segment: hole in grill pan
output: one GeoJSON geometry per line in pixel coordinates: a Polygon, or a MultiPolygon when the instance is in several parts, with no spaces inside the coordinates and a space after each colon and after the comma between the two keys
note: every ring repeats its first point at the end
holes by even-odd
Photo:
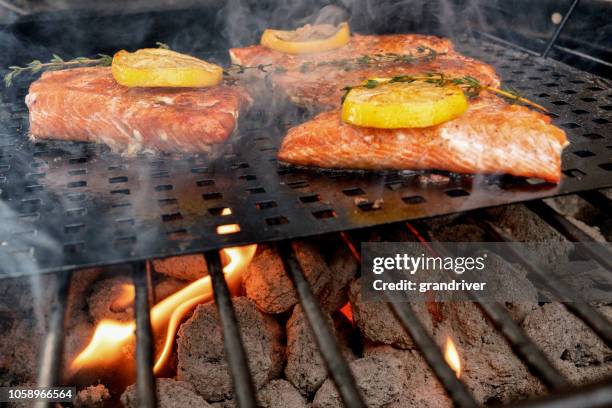
{"type": "Polygon", "coordinates": [[[563,127],[567,129],[573,129],[581,127],[580,125],[576,123],[571,122],[569,123],[565,123],[561,125],[563,127]]]}
{"type": "Polygon", "coordinates": [[[324,210],[320,210],[312,212],[313,216],[318,219],[336,218],[336,212],[332,209],[322,209],[324,210]]]}
{"type": "Polygon", "coordinates": [[[265,193],[265,189],[262,187],[253,187],[246,190],[251,194],[258,194],[265,193]]]}
{"type": "Polygon", "coordinates": [[[120,219],[116,219],[115,222],[118,226],[122,227],[127,226],[132,226],[135,224],[135,220],[132,218],[118,218],[120,219]]]}
{"type": "Polygon", "coordinates": [[[84,228],[85,228],[85,224],[83,223],[74,223],[72,224],[68,224],[64,225],[64,232],[67,233],[75,233],[79,231],[84,228]]]}
{"type": "Polygon", "coordinates": [[[580,115],[584,114],[588,114],[590,112],[580,109],[575,109],[577,110],[572,110],[573,113],[580,115]]]}
{"type": "Polygon", "coordinates": [[[593,102],[597,100],[594,98],[588,97],[584,97],[586,98],[581,98],[582,101],[587,102],[593,102]]]}
{"type": "Polygon", "coordinates": [[[159,185],[155,186],[155,191],[159,192],[164,191],[168,191],[173,190],[173,185],[169,184],[165,184],[163,185],[159,185]]]}
{"type": "Polygon", "coordinates": [[[268,225],[272,226],[285,224],[289,223],[289,221],[286,217],[282,216],[276,216],[278,217],[268,218],[265,220],[268,225]]]}
{"type": "Polygon", "coordinates": [[[601,109],[608,111],[612,111],[612,105],[603,105],[605,106],[600,106],[601,109]]]}
{"type": "Polygon", "coordinates": [[[207,173],[208,172],[208,168],[206,167],[195,167],[197,168],[192,168],[191,171],[192,173],[199,174],[207,173]]]}
{"type": "Polygon", "coordinates": [[[33,192],[43,190],[44,186],[39,184],[34,184],[36,185],[29,185],[25,187],[25,190],[28,192],[33,192]]]}
{"type": "Polygon", "coordinates": [[[77,216],[84,216],[87,212],[86,208],[82,207],[78,207],[80,208],[75,208],[66,210],[66,213],[65,211],[66,216],[74,217],[77,216]]]}
{"type": "Polygon", "coordinates": [[[184,240],[191,240],[195,238],[195,237],[186,230],[184,229],[177,229],[179,230],[170,231],[166,232],[167,239],[175,241],[184,240]]]}
{"type": "Polygon", "coordinates": [[[132,204],[128,202],[124,202],[126,203],[116,203],[111,205],[112,208],[120,208],[131,207],[132,204]]]}
{"type": "Polygon", "coordinates": [[[63,249],[64,253],[68,253],[73,254],[82,252],[85,248],[85,243],[81,241],[81,242],[72,243],[64,244],[63,249]]]}
{"type": "Polygon", "coordinates": [[[21,207],[20,207],[22,211],[33,211],[39,209],[43,201],[39,198],[33,198],[31,199],[23,199],[21,202],[21,207]]]}
{"type": "Polygon", "coordinates": [[[573,90],[569,89],[567,90],[563,90],[562,92],[569,95],[576,94],[577,92],[573,90]]]}
{"type": "Polygon", "coordinates": [[[115,190],[111,190],[110,193],[113,194],[129,195],[130,193],[130,189],[117,189],[115,190]]]}
{"type": "Polygon", "coordinates": [[[151,175],[152,178],[168,178],[169,176],[169,172],[167,171],[155,171],[157,172],[153,172],[151,175]]]}
{"type": "Polygon", "coordinates": [[[595,153],[592,152],[588,150],[579,150],[572,152],[577,156],[583,158],[595,156],[595,153]]]}
{"type": "Polygon", "coordinates": [[[277,207],[278,205],[275,201],[271,200],[267,200],[269,201],[261,201],[256,203],[256,208],[261,209],[259,210],[277,207]]]}
{"type": "Polygon", "coordinates": [[[363,202],[355,205],[362,211],[367,212],[373,211],[377,211],[382,209],[382,205],[380,204],[376,205],[376,203],[374,202],[363,202]]]}
{"type": "Polygon", "coordinates": [[[587,133],[583,135],[585,137],[592,140],[603,139],[603,136],[596,133],[587,133]]]}
{"type": "Polygon", "coordinates": [[[162,214],[161,217],[163,222],[179,221],[183,219],[183,217],[181,213],[177,212],[178,213],[162,214]]]}
{"type": "Polygon", "coordinates": [[[69,159],[69,163],[72,164],[82,164],[87,162],[88,160],[88,158],[86,157],[80,157],[76,158],[73,158],[69,159]]]}
{"type": "Polygon", "coordinates": [[[365,191],[358,187],[352,187],[354,188],[350,188],[342,190],[343,193],[348,196],[353,196],[362,195],[366,194],[365,191]]]}
{"type": "Polygon", "coordinates": [[[214,207],[216,208],[212,208],[208,209],[208,211],[211,215],[216,216],[223,216],[232,214],[231,208],[227,207],[214,207]]]}
{"type": "Polygon", "coordinates": [[[201,187],[204,186],[211,186],[215,184],[214,180],[210,179],[206,179],[204,180],[200,180],[196,181],[196,185],[201,187]]]}
{"type": "Polygon", "coordinates": [[[129,181],[127,176],[116,176],[118,177],[113,177],[109,178],[109,183],[121,183],[129,181]]]}
{"type": "Polygon", "coordinates": [[[126,237],[122,237],[118,238],[113,241],[113,246],[118,249],[130,249],[133,247],[136,242],[136,237],[132,236],[128,236],[126,237]]]}
{"type": "Polygon", "coordinates": [[[67,173],[71,176],[79,175],[83,175],[87,173],[87,170],[85,169],[74,169],[76,170],[71,170],[67,173]]]}
{"type": "Polygon", "coordinates": [[[587,174],[579,169],[567,169],[569,170],[564,170],[563,172],[567,177],[574,178],[581,178],[581,177],[586,175],[587,174]]]}
{"type": "Polygon", "coordinates": [[[320,201],[320,196],[317,194],[313,194],[311,195],[303,196],[299,197],[299,200],[303,203],[312,203],[320,201]]]}
{"type": "Polygon", "coordinates": [[[248,181],[251,181],[256,180],[257,177],[255,175],[249,174],[247,175],[243,175],[239,176],[239,180],[240,179],[248,181]]]}
{"type": "Polygon", "coordinates": [[[294,180],[296,181],[291,181],[286,183],[290,188],[295,189],[304,188],[309,186],[309,183],[305,180],[294,180]]]}
{"type": "Polygon", "coordinates": [[[552,104],[559,106],[565,105],[569,104],[567,102],[563,101],[553,101],[552,104]]]}
{"type": "Polygon", "coordinates": [[[69,188],[73,188],[84,187],[87,185],[87,182],[83,180],[79,180],[81,181],[76,181],[67,183],[67,187],[69,188]]]}
{"type": "Polygon", "coordinates": [[[445,194],[449,196],[454,198],[459,197],[468,196],[469,194],[470,193],[463,189],[458,188],[460,189],[453,189],[445,191],[445,194]]]}
{"type": "Polygon", "coordinates": [[[177,199],[173,198],[163,198],[165,199],[160,199],[158,200],[158,204],[160,207],[178,204],[178,203],[177,199]]]}
{"type": "MultiPolygon", "coordinates": [[[[45,177],[46,175],[46,173],[30,173],[25,177],[32,180],[38,180],[45,177]]],[[[7,164],[6,169],[0,168],[0,171],[7,170],[9,169],[9,166],[7,164]]],[[[4,167],[3,165],[2,167],[4,167]]]]}
{"type": "Polygon", "coordinates": [[[407,204],[420,204],[425,202],[427,200],[423,197],[418,195],[413,195],[411,196],[406,196],[402,197],[402,201],[403,201],[407,204]]]}
{"type": "Polygon", "coordinates": [[[210,200],[221,199],[222,197],[222,193],[218,192],[208,192],[202,194],[202,198],[205,200],[210,200]]]}
{"type": "Polygon", "coordinates": [[[604,163],[599,165],[599,167],[607,171],[612,171],[612,162],[608,162],[610,163],[604,163]]]}
{"type": "Polygon", "coordinates": [[[608,120],[603,118],[596,118],[592,121],[598,124],[607,124],[612,123],[608,120]]]}

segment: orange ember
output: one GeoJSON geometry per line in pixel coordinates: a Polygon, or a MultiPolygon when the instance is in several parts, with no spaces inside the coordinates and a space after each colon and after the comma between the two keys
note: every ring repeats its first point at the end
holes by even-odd
{"type": "MultiPolygon", "coordinates": [[[[154,336],[165,336],[163,346],[155,362],[154,371],[157,373],[163,368],[171,353],[175,335],[182,320],[196,305],[211,300],[213,295],[210,277],[206,276],[192,283],[156,304],[150,311],[151,323],[154,336]]],[[[70,370],[74,373],[85,367],[109,363],[113,356],[119,356],[121,350],[135,340],[135,325],[133,321],[125,323],[109,320],[104,320],[99,323],[89,344],[72,362],[70,370]]],[[[250,245],[241,247],[227,248],[222,251],[223,258],[230,261],[224,266],[224,272],[227,284],[231,288],[239,287],[241,274],[247,267],[255,253],[257,245],[250,245]]],[[[132,289],[124,289],[121,296],[113,303],[119,305],[129,305],[134,300],[134,288],[130,285],[125,285],[132,289]]]]}
{"type": "Polygon", "coordinates": [[[447,363],[453,370],[456,374],[457,378],[460,378],[462,366],[458,351],[453,341],[450,337],[447,337],[444,356],[447,363]]]}

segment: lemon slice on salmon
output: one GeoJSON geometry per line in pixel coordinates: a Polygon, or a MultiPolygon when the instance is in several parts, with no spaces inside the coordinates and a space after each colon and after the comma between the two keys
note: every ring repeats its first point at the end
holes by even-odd
{"type": "Polygon", "coordinates": [[[365,86],[353,88],[347,94],[342,106],[342,120],[347,123],[358,126],[390,129],[401,128],[421,128],[436,125],[458,117],[468,109],[468,101],[461,88],[453,84],[441,85],[422,81],[406,82],[389,82],[389,79],[368,80],[365,86]]]}
{"type": "Polygon", "coordinates": [[[209,87],[219,84],[223,77],[223,68],[194,57],[166,49],[159,48],[157,49],[141,49],[131,53],[124,50],[118,52],[114,55],[112,63],[112,75],[119,84],[130,87],[209,87]]]}
{"type": "Polygon", "coordinates": [[[345,21],[338,26],[334,26],[329,24],[311,25],[308,24],[295,30],[289,31],[266,29],[263,34],[260,41],[261,45],[276,50],[291,54],[302,54],[322,52],[342,47],[350,41],[350,30],[348,25],[345,21]]]}

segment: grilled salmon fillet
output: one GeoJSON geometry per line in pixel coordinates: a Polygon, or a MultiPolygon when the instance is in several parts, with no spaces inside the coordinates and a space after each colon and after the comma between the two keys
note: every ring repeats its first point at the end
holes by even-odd
{"type": "Polygon", "coordinates": [[[488,95],[472,101],[467,112],[458,118],[432,127],[416,129],[378,129],[352,126],[341,121],[339,111],[335,110],[319,114],[314,119],[290,129],[282,144],[278,157],[282,162],[298,165],[324,168],[380,170],[385,169],[436,169],[462,173],[502,173],[525,177],[534,177],[555,183],[559,182],[561,175],[561,152],[568,143],[564,132],[551,124],[549,117],[521,106],[508,104],[496,97],[488,95]]]}
{"type": "Polygon", "coordinates": [[[44,73],[40,79],[31,84],[26,100],[30,116],[30,132],[33,139],[56,139],[105,143],[114,151],[130,155],[142,150],[151,150],[193,152],[209,152],[212,146],[226,140],[235,129],[240,109],[251,103],[248,94],[240,87],[223,85],[207,88],[154,88],[148,89],[129,88],[119,85],[113,78],[110,67],[84,67],[44,73]]]}
{"type": "Polygon", "coordinates": [[[440,72],[447,76],[460,77],[468,75],[478,79],[483,84],[495,87],[499,87],[500,81],[492,66],[464,56],[454,51],[452,41],[436,37],[412,34],[398,34],[376,36],[353,35],[347,45],[331,51],[311,54],[291,55],[259,45],[231,49],[230,53],[233,63],[249,66],[272,64],[268,74],[271,84],[282,91],[297,105],[313,109],[329,109],[340,105],[344,86],[360,84],[364,79],[430,72],[440,72]],[[364,55],[373,56],[377,54],[415,55],[414,61],[390,62],[354,66],[349,69],[337,65],[315,65],[317,64],[358,58],[364,55]]]}

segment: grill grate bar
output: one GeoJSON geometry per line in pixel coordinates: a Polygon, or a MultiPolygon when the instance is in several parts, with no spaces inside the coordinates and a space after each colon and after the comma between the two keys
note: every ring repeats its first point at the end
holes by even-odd
{"type": "Polygon", "coordinates": [[[148,262],[135,262],[133,265],[133,281],[135,289],[135,309],[136,331],[136,390],[137,406],[147,408],[153,408],[157,406],[156,399],[156,387],[153,370],[154,352],[154,347],[151,323],[150,318],[150,310],[149,293],[152,287],[150,265],[148,262]]]}
{"type": "Polygon", "coordinates": [[[515,405],[516,408],[573,408],[578,407],[601,408],[607,408],[612,406],[612,381],[608,381],[600,384],[588,385],[579,389],[572,390],[568,393],[544,397],[533,401],[529,401],[515,405]]]}
{"type": "MultiPolygon", "coordinates": [[[[64,347],[64,337],[65,321],[71,278],[71,271],[56,274],[57,282],[57,294],[54,306],[53,304],[49,324],[49,330],[45,338],[39,372],[38,387],[51,387],[59,385],[62,363],[64,347]]],[[[49,406],[47,402],[40,400],[34,405],[38,408],[43,408],[49,406]]]]}
{"type": "Polygon", "coordinates": [[[592,190],[579,193],[578,194],[581,198],[585,200],[598,209],[604,214],[612,214],[612,205],[610,199],[606,196],[600,191],[596,190],[592,190]]]}
{"type": "Polygon", "coordinates": [[[279,252],[286,272],[292,281],[297,291],[300,303],[313,334],[317,346],[330,374],[339,391],[345,406],[349,408],[366,408],[353,376],[346,361],[343,357],[336,340],[326,322],[321,308],[312,291],[290,243],[282,240],[278,245],[279,252]]]}
{"type": "MultiPolygon", "coordinates": [[[[470,291],[470,296],[486,314],[490,319],[496,328],[503,334],[507,341],[515,352],[527,365],[544,383],[549,389],[558,390],[567,387],[569,384],[565,377],[555,368],[547,357],[525,333],[513,319],[510,315],[505,307],[498,302],[493,302],[484,298],[478,291],[470,291]]],[[[408,229],[414,237],[420,240],[421,237],[425,237],[430,241],[432,240],[419,223],[410,223],[408,229]],[[417,234],[413,228],[416,228],[417,234]]],[[[435,251],[443,257],[448,256],[440,246],[436,246],[435,251]]]]}
{"type": "Polygon", "coordinates": [[[568,239],[573,242],[583,250],[593,257],[599,263],[610,271],[612,271],[612,255],[607,249],[602,246],[597,246],[581,245],[581,243],[591,242],[595,241],[571,222],[564,216],[559,213],[543,201],[527,202],[526,205],[527,207],[554,228],[560,232],[568,239]]]}
{"type": "MultiPolygon", "coordinates": [[[[453,371],[446,363],[439,348],[429,334],[414,312],[409,303],[404,303],[394,302],[390,294],[388,294],[389,301],[388,305],[394,313],[402,326],[418,346],[425,359],[457,407],[475,407],[477,404],[473,397],[462,382],[458,379],[453,371]]],[[[356,249],[352,241],[345,233],[341,233],[341,238],[348,246],[356,260],[361,263],[361,254],[356,249]]]]}
{"type": "MultiPolygon", "coordinates": [[[[612,346],[612,327],[605,317],[603,316],[587,303],[583,301],[579,302],[564,303],[565,307],[586,323],[604,342],[608,347],[612,346]]],[[[509,246],[507,249],[511,256],[518,262],[539,281],[539,283],[545,286],[555,294],[563,298],[571,298],[576,296],[569,288],[553,279],[549,279],[546,273],[536,266],[529,260],[509,246]]],[[[490,222],[483,217],[481,221],[475,218],[475,222],[487,232],[492,237],[499,241],[512,242],[516,241],[513,237],[490,222]]]]}
{"type": "Polygon", "coordinates": [[[428,333],[426,329],[416,315],[409,303],[402,303],[396,302],[390,297],[389,304],[403,327],[417,345],[421,353],[457,407],[477,407],[478,405],[467,388],[456,376],[455,372],[446,363],[440,349],[428,333]]]}
{"type": "Polygon", "coordinates": [[[222,326],[226,359],[230,367],[235,394],[238,408],[256,408],[255,393],[255,388],[253,384],[246,354],[241,336],[232,302],[231,295],[225,279],[219,254],[217,251],[210,251],[205,254],[214,294],[214,298],[218,311],[222,326]]]}

